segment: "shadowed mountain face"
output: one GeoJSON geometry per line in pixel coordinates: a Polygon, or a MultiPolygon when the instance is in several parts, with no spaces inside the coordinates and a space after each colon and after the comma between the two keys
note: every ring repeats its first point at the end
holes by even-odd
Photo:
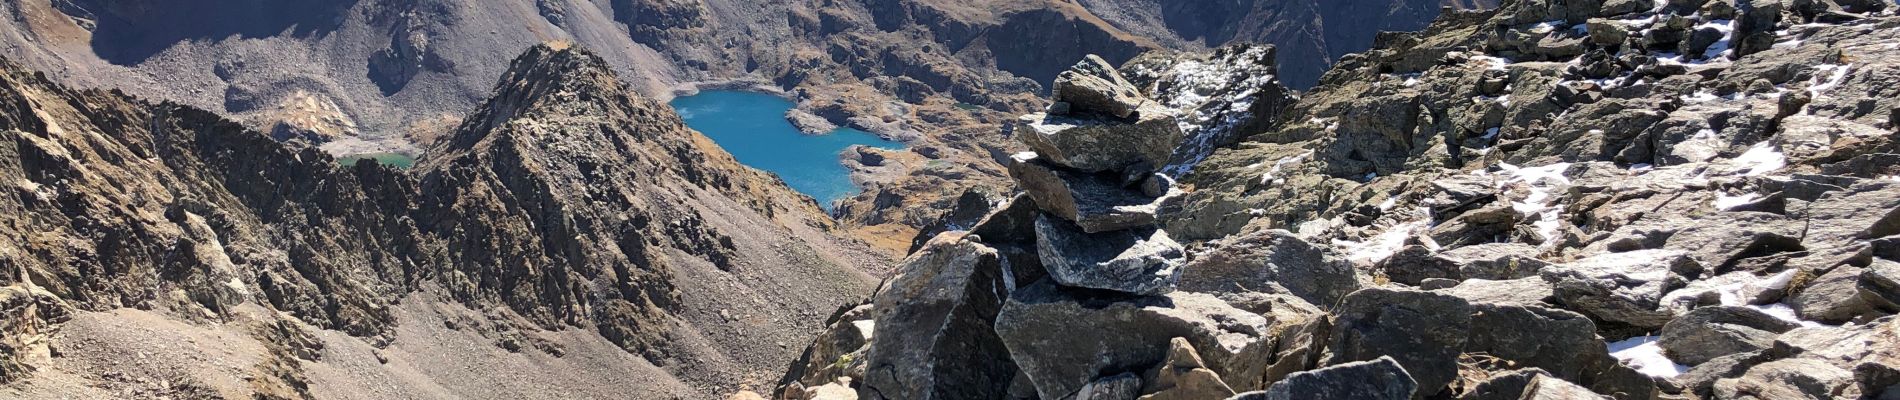
{"type": "Polygon", "coordinates": [[[1280,78],[1290,87],[1303,90],[1317,84],[1320,76],[1340,57],[1363,50],[1372,44],[1374,36],[1381,31],[1413,31],[1422,29],[1445,7],[1467,9],[1496,7],[1496,0],[1396,0],[1288,1],[1261,0],[1215,1],[1115,0],[1080,0],[1082,5],[1117,27],[1138,35],[1150,37],[1167,47],[1217,47],[1234,43],[1274,44],[1278,47],[1280,78]]]}
{"type": "Polygon", "coordinates": [[[59,0],[52,3],[72,18],[89,20],[93,30],[92,49],[100,58],[117,65],[136,65],[180,42],[193,41],[217,41],[232,37],[252,39],[279,36],[310,39],[329,34],[345,22],[345,13],[351,10],[357,1],[351,0],[301,1],[243,0],[188,0],[166,1],[108,0],[59,0]]]}

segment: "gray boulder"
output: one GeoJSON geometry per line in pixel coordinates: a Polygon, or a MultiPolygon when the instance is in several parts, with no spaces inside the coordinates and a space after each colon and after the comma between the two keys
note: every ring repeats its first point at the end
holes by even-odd
{"type": "MultiPolygon", "coordinates": [[[[1168,359],[1173,338],[1183,338],[1197,350],[1208,369],[1223,377],[1261,377],[1273,351],[1272,322],[1259,315],[1236,309],[1211,295],[1179,292],[1161,296],[1136,297],[1112,292],[1061,287],[1046,280],[1015,292],[995,319],[995,331],[1007,347],[1008,355],[1034,384],[1042,399],[1067,399],[1099,376],[1120,371],[1144,371],[1168,359]]],[[[1238,381],[1227,381],[1238,389],[1255,390],[1238,381]]]]}
{"type": "Polygon", "coordinates": [[[1239,395],[1237,399],[1293,400],[1320,397],[1343,399],[1384,400],[1402,400],[1414,398],[1419,386],[1401,365],[1391,357],[1380,357],[1370,361],[1345,363],[1321,369],[1293,374],[1262,392],[1239,395]]]}
{"type": "Polygon", "coordinates": [[[1684,394],[1692,394],[1698,398],[1713,398],[1714,384],[1721,379],[1738,377],[1754,366],[1766,362],[1784,358],[1770,351],[1757,351],[1755,352],[1737,353],[1715,358],[1695,366],[1687,371],[1670,379],[1670,382],[1684,394]]]}
{"type": "Polygon", "coordinates": [[[1185,135],[1167,109],[1156,104],[1143,107],[1133,122],[1111,121],[1042,114],[1027,115],[1019,119],[1012,129],[1013,134],[1033,151],[1057,165],[1085,172],[1121,172],[1130,166],[1145,165],[1144,172],[1152,172],[1168,163],[1173,151],[1184,140],[1185,135]]]}
{"type": "Polygon", "coordinates": [[[1540,278],[1525,278],[1499,281],[1493,280],[1473,279],[1464,281],[1453,287],[1435,291],[1465,299],[1472,303],[1482,303],[1520,305],[1547,305],[1545,300],[1554,296],[1555,290],[1552,284],[1540,278]]]}
{"type": "Polygon", "coordinates": [[[1895,312],[1900,311],[1900,263],[1883,259],[1874,259],[1869,267],[1863,270],[1857,283],[1857,289],[1862,302],[1887,312],[1895,312]]]}
{"type": "Polygon", "coordinates": [[[1127,118],[1141,106],[1150,102],[1135,85],[1129,82],[1107,61],[1095,55],[1091,54],[1056,77],[1052,87],[1052,102],[1065,105],[1069,114],[1093,114],[1116,118],[1127,118]]]}
{"type": "Polygon", "coordinates": [[[1045,215],[1036,221],[1037,246],[1042,264],[1051,277],[1060,284],[1072,287],[1110,290],[1133,294],[1148,295],[1164,294],[1172,291],[1185,257],[1184,250],[1163,231],[1152,227],[1091,234],[1066,221],[1045,215]]]}
{"type": "Polygon", "coordinates": [[[1537,276],[1538,270],[1551,265],[1536,258],[1539,251],[1536,247],[1521,243],[1487,243],[1461,247],[1434,253],[1422,246],[1408,246],[1393,256],[1380,263],[1380,267],[1392,281],[1414,285],[1418,285],[1428,279],[1447,279],[1458,280],[1473,279],[1506,280],[1537,276]]]}
{"type": "Polygon", "coordinates": [[[1720,212],[1704,218],[1699,218],[1684,224],[1682,229],[1667,239],[1665,246],[1669,248],[1684,249],[1711,274],[1727,272],[1734,263],[1744,257],[1783,251],[1797,251],[1802,249],[1801,241],[1802,233],[1806,228],[1805,223],[1776,214],[1760,212],[1720,212]]]}
{"type": "Polygon", "coordinates": [[[1828,193],[1813,203],[1805,212],[1809,228],[1805,240],[1810,247],[1843,246],[1858,240],[1870,240],[1900,233],[1900,182],[1884,180],[1869,180],[1853,185],[1845,190],[1828,193]]]}
{"type": "Polygon", "coordinates": [[[1440,252],[1438,258],[1446,262],[1457,264],[1463,279],[1510,280],[1537,276],[1539,270],[1551,264],[1537,259],[1539,251],[1536,247],[1527,244],[1514,242],[1510,243],[1490,243],[1461,247],[1440,252]]]}
{"type": "Polygon", "coordinates": [[[1663,327],[1659,344],[1670,359],[1683,365],[1696,366],[1716,358],[1732,354],[1757,351],[1771,347],[1778,335],[1796,328],[1796,324],[1776,318],[1756,309],[1745,307],[1705,307],[1693,310],[1670,322],[1663,327]]]}
{"type": "Polygon", "coordinates": [[[1285,230],[1268,230],[1215,241],[1183,268],[1178,286],[1182,290],[1213,293],[1268,292],[1283,291],[1318,306],[1330,307],[1361,287],[1357,271],[1349,262],[1326,247],[1316,246],[1285,230]]]}
{"type": "Polygon", "coordinates": [[[1006,392],[1009,379],[1017,373],[991,324],[1009,293],[997,251],[954,235],[941,235],[899,268],[900,273],[875,298],[875,337],[866,353],[867,372],[859,395],[869,399],[932,399],[1001,398],[1006,392]]]}
{"type": "Polygon", "coordinates": [[[1819,360],[1798,358],[1773,361],[1754,366],[1740,377],[1720,380],[1714,384],[1714,394],[1717,399],[1776,399],[1780,400],[1809,399],[1817,400],[1850,398],[1850,392],[1857,390],[1852,372],[1819,360]]]}
{"type": "Polygon", "coordinates": [[[1515,366],[1541,369],[1563,379],[1578,380],[1592,364],[1588,362],[1609,357],[1607,349],[1596,335],[1595,325],[1585,316],[1573,312],[1532,306],[1481,304],[1471,305],[1475,311],[1471,318],[1471,330],[1463,352],[1484,354],[1508,361],[1515,366]]]}
{"type": "Polygon", "coordinates": [[[1335,325],[1328,349],[1331,353],[1322,364],[1332,366],[1389,356],[1405,367],[1417,384],[1417,393],[1420,398],[1438,394],[1458,375],[1458,359],[1468,341],[1474,308],[1462,298],[1431,292],[1368,288],[1347,296],[1335,311],[1335,325]]]}
{"type": "Polygon", "coordinates": [[[1673,313],[1660,307],[1660,301],[1667,288],[1671,274],[1699,274],[1701,267],[1684,252],[1677,250],[1640,250],[1629,252],[1604,254],[1544,269],[1539,275],[1555,287],[1552,301],[1558,306],[1590,316],[1599,322],[1599,328],[1612,333],[1638,334],[1659,329],[1674,317],[1673,313]]]}
{"type": "Polygon", "coordinates": [[[1069,171],[1048,164],[1040,158],[1026,159],[1014,159],[1009,169],[1010,175],[1041,210],[1073,222],[1085,232],[1094,233],[1121,230],[1153,224],[1161,199],[1121,186],[1119,178],[1110,174],[1094,174],[1069,171]]]}
{"type": "Polygon", "coordinates": [[[1520,400],[1528,388],[1539,378],[1549,376],[1548,372],[1534,368],[1524,369],[1492,373],[1489,377],[1479,381],[1467,388],[1465,392],[1459,395],[1458,400],[1520,400]]]}
{"type": "Polygon", "coordinates": [[[1840,265],[1816,278],[1786,301],[1802,319],[1832,323],[1843,323],[1865,314],[1873,312],[1873,307],[1861,296],[1859,283],[1863,269],[1849,265],[1840,265]]]}
{"type": "Polygon", "coordinates": [[[1140,394],[1142,386],[1142,380],[1136,374],[1125,372],[1120,374],[1100,379],[1085,385],[1080,391],[1076,393],[1075,400],[1135,400],[1140,394]]]}
{"type": "Polygon", "coordinates": [[[1234,390],[1222,380],[1218,374],[1208,368],[1190,342],[1183,338],[1174,338],[1169,341],[1169,352],[1166,359],[1144,375],[1142,393],[1150,393],[1139,398],[1143,400],[1186,400],[1226,398],[1235,394],[1234,390]]]}
{"type": "Polygon", "coordinates": [[[1520,400],[1573,400],[1596,399],[1607,399],[1607,397],[1593,392],[1588,389],[1571,382],[1549,376],[1536,376],[1526,388],[1520,400]]]}

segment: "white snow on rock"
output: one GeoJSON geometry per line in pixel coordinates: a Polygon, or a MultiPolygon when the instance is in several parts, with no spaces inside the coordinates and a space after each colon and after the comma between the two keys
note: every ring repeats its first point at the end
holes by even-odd
{"type": "Polygon", "coordinates": [[[1732,196],[1725,193],[1718,193],[1716,199],[1713,200],[1713,206],[1718,210],[1723,211],[1727,211],[1739,206],[1751,203],[1760,199],[1760,195],[1756,193],[1747,193],[1732,196]]]}
{"type": "Polygon", "coordinates": [[[1762,142],[1753,146],[1747,151],[1732,161],[1747,168],[1742,175],[1749,176],[1760,176],[1778,170],[1787,166],[1787,159],[1771,142],[1762,142]]]}
{"type": "Polygon", "coordinates": [[[1572,183],[1563,173],[1573,164],[1567,163],[1559,163],[1541,167],[1520,167],[1501,162],[1498,166],[1506,177],[1499,185],[1499,189],[1522,187],[1530,193],[1522,200],[1511,202],[1513,210],[1533,221],[1533,225],[1547,246],[1553,244],[1562,226],[1561,217],[1562,208],[1556,204],[1558,199],[1554,191],[1561,190],[1572,183]]]}
{"type": "Polygon", "coordinates": [[[1731,45],[1734,32],[1736,26],[1736,22],[1732,20],[1713,20],[1693,27],[1697,30],[1712,28],[1721,32],[1723,37],[1709,47],[1704,53],[1703,58],[1707,59],[1726,58],[1731,52],[1731,45]]]}
{"type": "Polygon", "coordinates": [[[1690,367],[1674,363],[1663,355],[1662,349],[1659,344],[1660,336],[1641,336],[1606,344],[1613,357],[1643,374],[1652,377],[1672,378],[1688,371],[1690,367]]]}
{"type": "Polygon", "coordinates": [[[1232,135],[1239,125],[1253,117],[1251,110],[1261,89],[1278,83],[1271,72],[1272,60],[1267,57],[1268,47],[1257,46],[1238,53],[1226,54],[1210,60],[1184,60],[1169,67],[1155,87],[1156,100],[1172,110],[1178,125],[1188,138],[1176,153],[1176,162],[1163,169],[1172,176],[1184,175],[1209,155],[1218,144],[1232,135]]]}
{"type": "Polygon", "coordinates": [[[1843,83],[1852,65],[1820,65],[1815,67],[1817,73],[1814,77],[1808,90],[1813,98],[1817,100],[1822,99],[1825,93],[1843,83]]]}
{"type": "Polygon", "coordinates": [[[1488,69],[1495,70],[1507,70],[1507,67],[1513,64],[1511,60],[1499,57],[1486,55],[1471,56],[1471,59],[1484,63],[1488,69]]]}
{"type": "MultiPolygon", "coordinates": [[[[1280,185],[1285,183],[1284,177],[1280,175],[1284,168],[1289,165],[1293,165],[1301,162],[1313,156],[1314,152],[1310,150],[1299,155],[1284,158],[1275,162],[1268,171],[1263,174],[1260,183],[1264,185],[1280,185]]],[[[1253,164],[1248,168],[1258,168],[1263,164],[1253,164]]]]}
{"type": "Polygon", "coordinates": [[[1429,207],[1419,207],[1413,211],[1416,219],[1394,225],[1364,241],[1333,240],[1331,244],[1346,253],[1349,261],[1361,265],[1373,265],[1385,260],[1405,246],[1407,239],[1417,236],[1426,247],[1436,251],[1439,246],[1423,233],[1433,225],[1429,207]]]}

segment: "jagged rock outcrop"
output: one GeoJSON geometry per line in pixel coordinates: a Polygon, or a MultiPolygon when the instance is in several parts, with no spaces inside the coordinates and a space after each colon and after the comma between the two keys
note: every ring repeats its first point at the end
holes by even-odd
{"type": "Polygon", "coordinates": [[[1330,354],[1323,364],[1334,366],[1386,358],[1398,363],[1415,383],[1415,399],[1439,394],[1455,377],[1458,370],[1458,357],[1464,350],[1469,339],[1467,332],[1472,329],[1474,311],[1469,303],[1456,297],[1434,293],[1371,288],[1359,291],[1345,298],[1337,310],[1331,342],[1327,347],[1330,354]]]}
{"type": "MultiPolygon", "coordinates": [[[[1143,371],[1167,359],[1172,338],[1185,338],[1218,376],[1240,378],[1261,376],[1271,358],[1268,337],[1273,321],[1252,313],[1233,308],[1225,302],[1205,294],[1174,293],[1163,296],[1131,297],[1117,293],[1062,287],[1047,281],[1019,290],[997,316],[996,328],[1010,353],[1043,398],[1065,398],[1107,371],[1143,371]],[[1083,340],[1054,336],[1062,332],[1113,332],[1083,340]]],[[[1259,383],[1247,381],[1230,381],[1236,389],[1255,389],[1259,383]]]]}
{"type": "Polygon", "coordinates": [[[895,278],[874,298],[875,331],[884,334],[883,338],[872,342],[865,356],[865,370],[859,397],[873,399],[949,399],[1006,397],[1009,381],[1018,373],[992,323],[1008,295],[1015,289],[1013,277],[1007,277],[1001,256],[994,249],[951,235],[942,235],[906,262],[895,278]]]}
{"type": "MultiPolygon", "coordinates": [[[[800,323],[870,289],[871,279],[854,266],[877,259],[824,225],[824,213],[766,174],[744,167],[679,121],[665,106],[626,88],[603,60],[582,50],[543,45],[518,58],[496,88],[495,96],[410,171],[365,161],[344,167],[315,148],[284,144],[203,111],[171,103],[149,104],[116,92],[70,90],[10,63],[0,63],[1,174],[16,194],[0,198],[7,234],[28,239],[0,247],[4,284],[31,295],[5,321],[8,345],[27,346],[5,358],[11,380],[22,363],[57,369],[36,390],[76,390],[91,381],[122,394],[195,387],[226,396],[340,394],[368,389],[343,381],[305,378],[341,370],[366,378],[402,372],[409,361],[374,367],[308,367],[309,363],[375,352],[380,360],[428,352],[433,340],[474,337],[502,362],[540,356],[548,369],[523,373],[470,366],[461,378],[414,374],[447,390],[521,391],[524,383],[574,371],[564,357],[585,348],[604,370],[637,375],[659,395],[708,394],[745,381],[745,374],[784,366],[794,354],[772,342],[804,337],[817,329],[800,323]],[[254,386],[230,386],[222,372],[170,377],[172,365],[152,362],[121,368],[128,381],[72,374],[122,348],[142,348],[146,336],[202,333],[200,346],[230,346],[234,374],[261,374],[254,386]],[[107,328],[127,318],[167,328],[148,335],[122,334],[107,328]],[[52,339],[61,356],[49,360],[31,356],[49,329],[64,329],[67,335],[52,339]],[[737,294],[768,286],[797,289],[748,299],[737,294]],[[737,329],[739,317],[783,321],[772,326],[737,329]],[[175,382],[170,389],[145,387],[159,379],[175,382]],[[333,330],[347,335],[310,335],[303,330],[333,330]]],[[[591,394],[613,384],[577,373],[553,385],[591,394]]],[[[385,395],[422,396],[412,384],[385,395]]]]}

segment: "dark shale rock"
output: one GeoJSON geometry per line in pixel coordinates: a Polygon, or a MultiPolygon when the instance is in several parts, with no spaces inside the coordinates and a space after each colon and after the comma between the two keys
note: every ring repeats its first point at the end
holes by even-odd
{"type": "Polygon", "coordinates": [[[874,399],[933,399],[998,398],[1004,396],[1009,378],[1017,373],[992,325],[1010,289],[998,251],[953,235],[941,235],[909,259],[874,301],[876,338],[866,353],[866,370],[859,397],[874,399]]]}
{"type": "MultiPolygon", "coordinates": [[[[1273,348],[1271,321],[1259,315],[1236,309],[1210,295],[1178,292],[1162,296],[1136,296],[1096,290],[1064,288],[1046,280],[1020,290],[1013,294],[995,320],[996,333],[1007,347],[1009,356],[1033,382],[1042,398],[1057,399],[1070,397],[1101,375],[1118,371],[1143,371],[1167,360],[1173,338],[1185,338],[1198,352],[1210,370],[1223,378],[1263,376],[1273,348]]],[[[1258,389],[1231,380],[1236,389],[1258,389]]]]}
{"type": "Polygon", "coordinates": [[[1417,383],[1417,398],[1432,396],[1444,390],[1446,385],[1452,382],[1458,370],[1457,360],[1468,341],[1472,321],[1473,307],[1463,299],[1448,295],[1426,292],[1371,288],[1361,290],[1346,297],[1339,308],[1335,310],[1336,324],[1328,350],[1332,353],[1322,364],[1332,366],[1389,356],[1406,369],[1417,383]]]}
{"type": "Polygon", "coordinates": [[[1796,324],[1779,319],[1755,309],[1746,307],[1704,307],[1691,311],[1663,326],[1659,343],[1668,357],[1679,364],[1695,366],[1713,359],[1733,354],[1758,351],[1770,348],[1777,336],[1795,328],[1796,324]]]}
{"type": "Polygon", "coordinates": [[[1361,287],[1358,272],[1350,263],[1329,249],[1311,244],[1286,231],[1268,230],[1217,241],[1182,268],[1180,290],[1215,293],[1233,293],[1250,291],[1271,292],[1283,291],[1320,307],[1330,307],[1361,287]]]}
{"type": "Polygon", "coordinates": [[[1065,286],[1119,291],[1132,294],[1149,295],[1163,294],[1173,291],[1185,258],[1184,249],[1163,231],[1152,227],[1091,234],[1063,220],[1045,215],[1036,221],[1037,246],[1043,266],[1053,280],[1065,286]]]}

